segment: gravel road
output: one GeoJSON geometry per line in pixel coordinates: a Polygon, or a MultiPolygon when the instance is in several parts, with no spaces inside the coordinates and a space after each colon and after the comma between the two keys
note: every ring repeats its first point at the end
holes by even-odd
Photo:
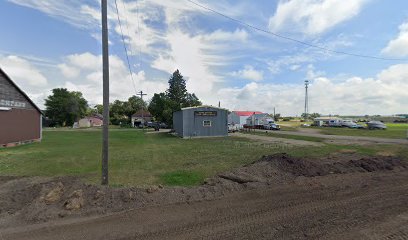
{"type": "MultiPolygon", "coordinates": [[[[343,142],[348,142],[351,144],[359,143],[360,142],[367,143],[390,144],[407,144],[408,146],[408,139],[401,139],[381,138],[375,137],[353,136],[332,135],[328,135],[316,132],[300,131],[269,131],[267,132],[271,134],[272,137],[274,133],[278,134],[291,135],[306,136],[322,138],[324,139],[336,141],[340,143],[343,142]]],[[[264,132],[267,130],[255,130],[258,131],[264,132]]]]}

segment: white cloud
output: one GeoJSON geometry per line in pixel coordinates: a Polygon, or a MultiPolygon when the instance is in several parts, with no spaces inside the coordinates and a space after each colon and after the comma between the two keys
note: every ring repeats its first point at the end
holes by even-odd
{"type": "MultiPolygon", "coordinates": [[[[380,72],[375,78],[369,78],[351,77],[342,81],[334,80],[327,77],[323,77],[319,71],[315,71],[313,67],[309,67],[310,73],[310,77],[314,77],[309,88],[310,100],[310,111],[326,114],[352,114],[356,115],[367,114],[393,114],[402,112],[406,112],[408,103],[408,80],[408,64],[397,64],[389,67],[380,72]]],[[[277,84],[259,83],[251,82],[241,88],[223,88],[218,91],[217,95],[221,96],[221,102],[223,106],[232,110],[256,110],[268,112],[272,112],[275,106],[278,112],[287,115],[299,115],[303,112],[304,96],[304,86],[302,80],[297,84],[277,84]]]]}
{"type": "Polygon", "coordinates": [[[231,75],[237,77],[242,78],[248,80],[255,81],[259,81],[263,80],[263,71],[258,70],[254,69],[254,67],[250,65],[246,65],[243,70],[242,68],[241,70],[232,72],[231,75]]]}
{"type": "Polygon", "coordinates": [[[69,66],[68,65],[64,63],[65,64],[59,64],[58,67],[61,71],[64,76],[68,78],[73,78],[77,77],[80,73],[79,69],[69,66]]]}
{"type": "Polygon", "coordinates": [[[41,108],[43,108],[43,101],[46,97],[49,92],[49,86],[47,78],[45,76],[45,71],[44,73],[29,61],[23,58],[16,56],[12,55],[4,56],[0,55],[0,66],[10,77],[30,98],[33,101],[41,108]]]}
{"type": "MultiPolygon", "coordinates": [[[[59,65],[65,67],[60,69],[64,76],[69,77],[69,74],[64,73],[64,68],[72,70],[80,74],[65,81],[62,87],[64,87],[72,91],[81,91],[90,104],[102,103],[102,55],[95,55],[87,52],[80,54],[73,54],[64,58],[64,63],[59,65]]],[[[142,90],[151,95],[156,92],[164,91],[167,86],[167,82],[161,83],[147,80],[143,70],[133,74],[133,82],[126,64],[117,56],[111,55],[109,59],[110,63],[110,98],[112,101],[117,99],[124,100],[137,93],[135,92],[142,90]]]]}
{"type": "MultiPolygon", "coordinates": [[[[93,11],[84,11],[91,9],[84,6],[84,1],[78,0],[63,1],[47,0],[40,0],[42,1],[34,0],[7,0],[15,4],[35,9],[45,13],[50,16],[55,18],[60,19],[82,29],[88,29],[100,26],[100,21],[98,21],[94,18],[90,18],[89,15],[93,11]]],[[[95,0],[87,3],[97,3],[95,0]]]]}
{"type": "Polygon", "coordinates": [[[11,56],[1,57],[0,55],[0,65],[4,70],[17,84],[25,86],[34,87],[43,87],[47,85],[47,78],[35,67],[31,63],[24,59],[19,57],[10,55],[11,56]]]}
{"type": "Polygon", "coordinates": [[[298,66],[299,66],[299,64],[311,62],[315,61],[313,55],[311,54],[299,54],[295,55],[292,55],[284,56],[275,60],[268,60],[266,61],[268,68],[269,71],[273,74],[277,74],[281,72],[284,69],[293,65],[298,66]]]}
{"type": "Polygon", "coordinates": [[[408,56],[408,22],[405,22],[399,26],[399,31],[400,29],[399,35],[394,39],[390,41],[387,45],[382,51],[382,53],[389,56],[400,57],[404,57],[408,56]]]}
{"type": "Polygon", "coordinates": [[[363,5],[369,0],[356,0],[352,1],[334,0],[280,0],[278,4],[277,9],[274,16],[269,19],[269,26],[272,31],[289,31],[300,32],[309,35],[313,35],[322,33],[345,21],[346,21],[359,14],[363,5]]]}

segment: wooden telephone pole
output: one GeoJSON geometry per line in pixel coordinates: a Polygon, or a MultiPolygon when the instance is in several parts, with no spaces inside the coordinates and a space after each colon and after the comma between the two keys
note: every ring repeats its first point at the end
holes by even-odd
{"type": "Polygon", "coordinates": [[[103,128],[102,132],[103,137],[102,144],[102,185],[108,185],[109,181],[108,180],[108,165],[109,153],[108,149],[109,145],[108,143],[109,134],[108,130],[109,124],[109,67],[109,58],[108,35],[107,12],[107,0],[101,0],[102,16],[102,44],[103,66],[103,128]]]}
{"type": "MultiPolygon", "coordinates": [[[[144,117],[144,107],[142,104],[142,122],[143,120],[142,126],[143,131],[144,129],[145,122],[144,117]]],[[[141,91],[136,94],[139,95],[143,103],[143,96],[148,95],[142,92],[144,91],[141,91]]]]}

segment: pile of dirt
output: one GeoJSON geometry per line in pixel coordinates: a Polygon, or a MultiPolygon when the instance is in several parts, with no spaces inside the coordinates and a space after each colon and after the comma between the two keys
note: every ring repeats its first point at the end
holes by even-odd
{"type": "Polygon", "coordinates": [[[312,159],[296,158],[284,153],[272,155],[262,157],[261,159],[245,166],[229,172],[223,173],[218,175],[219,178],[226,179],[240,184],[257,183],[282,183],[300,176],[309,177],[323,176],[331,174],[342,174],[360,172],[373,172],[378,171],[401,170],[408,169],[408,164],[399,158],[392,156],[380,156],[376,157],[352,159],[340,161],[325,162],[320,159],[312,159]]]}
{"type": "Polygon", "coordinates": [[[293,183],[297,177],[314,177],[334,174],[355,173],[397,170],[408,170],[407,163],[398,158],[390,156],[386,157],[382,156],[369,158],[348,159],[341,161],[325,161],[321,159],[312,160],[292,157],[286,154],[277,154],[263,157],[259,160],[235,170],[219,174],[213,178],[207,179],[203,185],[195,187],[172,187],[152,186],[148,188],[113,188],[83,183],[79,177],[57,177],[53,178],[35,177],[0,177],[0,229],[21,224],[29,224],[45,222],[55,219],[91,216],[150,206],[210,200],[222,197],[230,193],[256,187],[293,183]]]}

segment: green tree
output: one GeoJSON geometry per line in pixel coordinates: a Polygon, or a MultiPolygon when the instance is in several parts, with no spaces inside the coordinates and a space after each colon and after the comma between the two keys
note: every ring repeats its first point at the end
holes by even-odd
{"type": "Polygon", "coordinates": [[[52,90],[52,95],[48,96],[45,100],[45,104],[46,108],[45,113],[47,117],[58,125],[63,126],[70,126],[76,121],[85,116],[88,108],[88,105],[81,92],[69,91],[64,88],[57,88],[52,90]]]}
{"type": "Polygon", "coordinates": [[[142,109],[146,109],[147,107],[147,106],[146,102],[141,99],[141,98],[137,96],[133,96],[129,98],[127,102],[124,102],[123,107],[123,112],[128,118],[129,123],[131,120],[132,115],[136,112],[142,109]]]}
{"type": "Polygon", "coordinates": [[[128,122],[128,116],[126,115],[125,106],[126,103],[124,101],[116,100],[114,102],[110,104],[109,109],[110,107],[110,120],[111,124],[118,125],[121,123],[125,123],[128,122]]]}
{"type": "Polygon", "coordinates": [[[281,114],[280,113],[276,113],[274,116],[274,121],[277,121],[275,122],[279,121],[280,117],[281,119],[281,114]]]}
{"type": "Polygon", "coordinates": [[[311,113],[313,114],[309,114],[309,117],[312,119],[316,118],[321,117],[321,114],[317,113],[311,113]]]}
{"type": "Polygon", "coordinates": [[[164,93],[154,94],[153,98],[152,98],[148,108],[150,113],[154,116],[157,121],[164,122],[170,126],[172,125],[172,116],[174,112],[179,111],[183,107],[189,107],[202,105],[198,98],[194,93],[188,93],[186,86],[186,82],[183,77],[177,69],[172,75],[168,82],[170,87],[164,93]]]}
{"type": "Polygon", "coordinates": [[[132,96],[126,101],[115,100],[114,102],[110,104],[110,120],[111,124],[117,125],[122,124],[129,123],[131,122],[131,118],[134,113],[142,109],[146,109],[148,107],[147,106],[146,102],[141,99],[142,98],[136,96],[132,96]]]}
{"type": "Polygon", "coordinates": [[[154,116],[155,116],[155,120],[161,122],[170,123],[172,120],[172,109],[176,107],[174,106],[176,103],[170,100],[166,93],[161,93],[157,94],[154,94],[154,95],[150,102],[148,109],[150,113],[154,116]]]}
{"type": "Polygon", "coordinates": [[[167,90],[167,95],[171,101],[182,103],[185,100],[187,95],[186,82],[183,77],[180,73],[178,69],[172,74],[172,77],[168,80],[169,86],[167,90]]]}
{"type": "Polygon", "coordinates": [[[202,105],[201,100],[200,102],[198,98],[193,92],[192,94],[188,93],[187,93],[183,103],[182,104],[183,107],[189,107],[202,105]]]}

